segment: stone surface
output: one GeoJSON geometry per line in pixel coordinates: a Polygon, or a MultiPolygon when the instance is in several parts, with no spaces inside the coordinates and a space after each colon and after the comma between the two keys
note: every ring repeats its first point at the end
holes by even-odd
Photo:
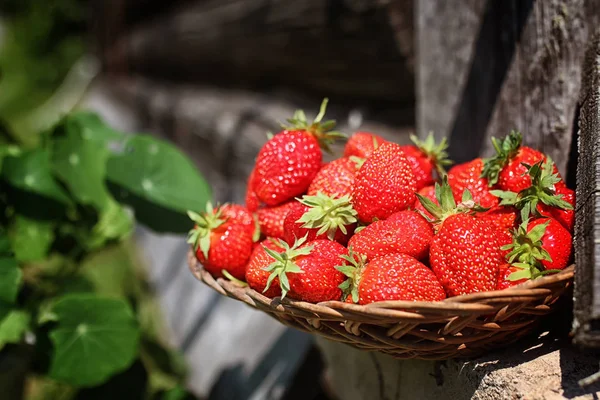
{"type": "Polygon", "coordinates": [[[382,354],[357,350],[346,345],[319,338],[317,342],[329,366],[327,378],[332,390],[340,400],[381,400],[418,399],[455,400],[471,399],[484,400],[515,399],[557,400],[562,399],[598,399],[600,386],[592,386],[585,389],[579,387],[578,381],[598,371],[598,357],[577,350],[564,341],[546,334],[541,338],[523,342],[510,349],[494,352],[472,361],[455,361],[397,360],[382,354]]]}

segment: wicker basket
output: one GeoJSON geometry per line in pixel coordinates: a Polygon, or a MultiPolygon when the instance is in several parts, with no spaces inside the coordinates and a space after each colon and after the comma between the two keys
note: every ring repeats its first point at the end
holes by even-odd
{"type": "Polygon", "coordinates": [[[271,299],[251,289],[223,279],[214,279],[197,261],[191,250],[188,255],[189,266],[194,276],[221,294],[243,302],[272,316],[285,325],[322,336],[331,340],[348,344],[360,349],[385,353],[401,359],[442,359],[472,357],[493,349],[510,344],[529,333],[541,317],[551,312],[556,301],[572,285],[574,270],[573,265],[557,274],[540,278],[505,290],[485,292],[453,297],[440,302],[418,302],[394,301],[373,303],[365,306],[333,301],[316,304],[280,298],[271,299]]]}

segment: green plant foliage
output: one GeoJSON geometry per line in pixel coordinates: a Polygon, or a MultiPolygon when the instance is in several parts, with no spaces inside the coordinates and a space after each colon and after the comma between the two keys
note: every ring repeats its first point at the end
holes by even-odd
{"type": "Polygon", "coordinates": [[[11,256],[0,256],[0,301],[6,303],[14,303],[16,299],[21,283],[22,277],[22,273],[16,260],[11,256]]]}
{"type": "Polygon", "coordinates": [[[5,158],[2,170],[2,176],[6,182],[14,187],[24,191],[33,193],[43,197],[51,199],[66,205],[72,204],[72,201],[62,187],[57,183],[52,174],[49,152],[45,149],[41,148],[36,149],[24,152],[17,156],[10,156],[5,158]]]}
{"type": "Polygon", "coordinates": [[[69,124],[67,119],[64,129],[60,129],[61,133],[54,136],[50,142],[50,148],[52,171],[65,185],[78,203],[91,206],[98,210],[103,210],[112,199],[104,183],[106,171],[106,165],[109,155],[108,149],[104,142],[100,142],[89,138],[85,139],[83,133],[87,128],[77,124],[69,124]]]}
{"type": "Polygon", "coordinates": [[[42,221],[30,218],[20,215],[16,215],[9,229],[9,236],[12,248],[15,254],[15,258],[20,262],[31,262],[41,260],[45,258],[49,251],[54,239],[54,223],[47,221],[42,221]]]}
{"type": "Polygon", "coordinates": [[[139,334],[135,317],[129,305],[122,300],[111,298],[101,297],[95,294],[71,294],[58,299],[45,318],[57,323],[49,335],[54,347],[54,354],[49,373],[52,378],[64,381],[73,385],[86,387],[100,384],[116,373],[125,370],[135,359],[138,352],[139,334]]]}
{"type": "Polygon", "coordinates": [[[67,74],[72,65],[84,52],[85,39],[82,34],[86,31],[85,21],[87,17],[86,0],[55,0],[49,1],[27,0],[3,0],[0,4],[0,11],[5,18],[3,22],[3,38],[0,54],[0,68],[2,75],[0,82],[0,117],[13,120],[26,114],[43,103],[51,96],[67,74]]]}
{"type": "Polygon", "coordinates": [[[0,350],[7,344],[12,343],[19,343],[21,340],[25,332],[29,329],[30,315],[26,311],[13,309],[7,312],[0,321],[0,350]]]}
{"type": "Polygon", "coordinates": [[[183,218],[187,210],[202,210],[211,195],[210,188],[198,174],[194,164],[171,144],[143,135],[129,137],[124,143],[124,148],[119,152],[114,153],[108,160],[107,179],[113,186],[113,193],[122,201],[130,205],[135,209],[136,217],[139,221],[158,231],[185,232],[190,228],[190,220],[184,222],[187,217],[183,218]]]}
{"type": "Polygon", "coordinates": [[[181,389],[186,369],[179,355],[168,347],[159,333],[160,311],[128,243],[136,220],[159,232],[184,232],[189,228],[188,209],[204,209],[211,190],[191,162],[174,146],[149,136],[131,136],[112,129],[95,113],[80,111],[65,115],[52,127],[39,135],[39,145],[27,147],[9,140],[0,144],[0,201],[6,212],[0,216],[0,351],[7,351],[6,343],[23,344],[26,332],[36,338],[35,348],[44,362],[37,372],[38,376],[46,376],[57,384],[42,384],[40,398],[55,392],[66,398],[106,398],[107,392],[138,393],[146,398],[177,398],[188,395],[181,389]]]}

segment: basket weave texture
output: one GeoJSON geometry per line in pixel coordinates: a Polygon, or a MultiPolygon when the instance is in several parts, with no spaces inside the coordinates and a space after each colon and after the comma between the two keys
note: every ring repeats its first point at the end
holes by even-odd
{"type": "Polygon", "coordinates": [[[315,304],[289,299],[269,298],[252,289],[221,278],[216,279],[202,268],[191,250],[188,255],[188,264],[194,276],[221,294],[243,302],[270,315],[286,325],[361,349],[385,353],[400,359],[443,359],[472,357],[509,344],[528,334],[533,329],[540,318],[552,312],[555,302],[572,286],[574,270],[573,265],[556,274],[540,278],[505,290],[484,292],[454,297],[438,302],[391,301],[360,305],[332,301],[315,304]]]}

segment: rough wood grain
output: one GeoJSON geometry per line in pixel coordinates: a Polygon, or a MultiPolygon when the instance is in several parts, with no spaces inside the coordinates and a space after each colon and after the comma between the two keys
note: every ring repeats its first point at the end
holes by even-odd
{"type": "MultiPolygon", "coordinates": [[[[472,40],[473,25],[478,27],[470,62],[453,63],[446,61],[455,58],[456,47],[444,46],[443,42],[427,41],[432,29],[438,37],[461,35],[449,22],[441,22],[439,27],[424,22],[435,20],[437,8],[430,6],[435,0],[419,0],[419,10],[435,14],[418,18],[418,29],[418,44],[419,62],[429,61],[423,68],[432,72],[418,74],[419,117],[417,127],[421,135],[434,128],[439,135],[449,134],[451,138],[451,153],[457,161],[465,161],[478,155],[489,155],[492,149],[489,138],[493,136],[503,136],[513,129],[520,129],[524,135],[524,142],[548,153],[554,158],[561,172],[565,173],[574,125],[577,101],[581,80],[583,58],[590,28],[598,23],[600,15],[600,3],[596,0],[557,0],[539,1],[527,0],[487,1],[479,23],[475,20],[466,23],[466,41],[472,40]],[[429,79],[429,75],[439,73],[455,77],[458,81],[467,74],[464,90],[449,91],[442,82],[429,79]],[[443,118],[438,124],[429,121],[441,114],[443,118]]],[[[468,6],[469,2],[456,1],[454,9],[458,18],[468,6]]],[[[440,11],[440,17],[451,18],[448,14],[440,11]]]]}
{"type": "Polygon", "coordinates": [[[476,38],[485,4],[484,1],[477,0],[457,1],[416,0],[416,27],[417,49],[416,64],[417,128],[422,135],[432,131],[438,139],[449,136],[459,103],[460,96],[463,91],[472,57],[473,47],[476,38]]]}
{"type": "Polygon", "coordinates": [[[188,2],[169,13],[149,21],[118,41],[117,45],[105,52],[108,70],[128,71],[171,80],[219,83],[225,85],[267,89],[277,85],[285,85],[298,91],[334,97],[390,102],[397,107],[414,104],[414,79],[409,67],[413,51],[412,0],[375,1],[365,0],[309,0],[300,2],[293,0],[208,0],[188,2]]]}
{"type": "Polygon", "coordinates": [[[577,168],[577,212],[575,230],[576,256],[577,271],[575,283],[575,313],[574,329],[576,342],[587,346],[600,347],[600,29],[595,38],[586,55],[583,81],[580,100],[581,100],[579,143],[579,156],[577,168]]]}

